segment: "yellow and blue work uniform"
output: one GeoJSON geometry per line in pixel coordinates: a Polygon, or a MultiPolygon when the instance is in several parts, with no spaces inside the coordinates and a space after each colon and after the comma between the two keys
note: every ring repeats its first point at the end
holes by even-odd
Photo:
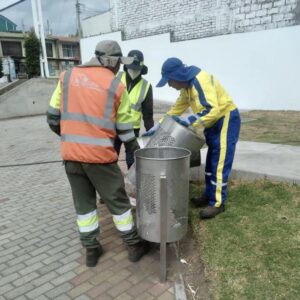
{"type": "Polygon", "coordinates": [[[226,199],[227,193],[227,183],[229,174],[231,170],[235,151],[235,147],[238,140],[240,128],[240,118],[238,110],[231,98],[218,81],[211,75],[201,69],[193,79],[189,81],[189,87],[180,90],[180,95],[175,104],[167,114],[169,115],[180,116],[186,109],[190,107],[194,114],[187,119],[196,126],[201,123],[204,127],[204,133],[208,149],[206,160],[205,172],[206,184],[206,195],[210,197],[210,206],[220,207],[226,199]]]}

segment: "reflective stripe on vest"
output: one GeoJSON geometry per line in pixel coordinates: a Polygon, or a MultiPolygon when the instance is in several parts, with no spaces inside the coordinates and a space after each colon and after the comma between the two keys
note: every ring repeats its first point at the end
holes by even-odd
{"type": "Polygon", "coordinates": [[[119,130],[132,130],[133,126],[131,122],[129,123],[116,123],[116,128],[119,130]]]}
{"type": "MultiPolygon", "coordinates": [[[[122,79],[122,75],[123,77],[124,72],[119,72],[117,76],[116,77],[120,82],[122,79]]],[[[125,85],[126,87],[126,83],[125,81],[125,85]]],[[[123,83],[124,83],[124,82],[123,81],[123,83]]]]}
{"type": "Polygon", "coordinates": [[[47,111],[48,113],[56,116],[60,116],[60,110],[52,107],[50,106],[49,106],[47,111]]]}
{"type": "Polygon", "coordinates": [[[104,118],[108,118],[109,119],[111,115],[113,107],[114,102],[114,98],[118,87],[120,83],[120,81],[116,76],[113,80],[109,89],[109,93],[107,102],[106,103],[106,108],[104,114],[104,118]]]}
{"type": "Polygon", "coordinates": [[[113,215],[113,220],[116,227],[119,231],[123,232],[130,231],[134,226],[133,219],[131,211],[131,209],[130,209],[121,215],[113,215]]]}
{"type": "Polygon", "coordinates": [[[140,93],[139,98],[137,102],[138,103],[132,104],[131,103],[131,108],[139,112],[141,111],[141,107],[142,103],[145,98],[146,90],[148,82],[147,81],[143,79],[142,87],[140,93]]]}
{"type": "Polygon", "coordinates": [[[61,136],[61,140],[65,142],[69,142],[76,143],[92,145],[107,147],[113,147],[114,144],[112,140],[108,138],[95,138],[79,135],[73,135],[67,134],[69,135],[64,134],[62,135],[61,136]]]}
{"type": "Polygon", "coordinates": [[[91,212],[83,215],[77,215],[77,224],[81,233],[91,232],[94,231],[99,228],[99,224],[98,215],[96,210],[95,210],[91,212]]]}
{"type": "Polygon", "coordinates": [[[122,134],[123,133],[119,133],[118,135],[121,141],[124,142],[128,142],[136,138],[134,133],[132,130],[131,132],[122,134]]]}
{"type": "Polygon", "coordinates": [[[95,125],[108,129],[114,130],[115,128],[115,124],[108,119],[102,119],[91,116],[86,115],[77,113],[72,113],[66,112],[65,114],[64,112],[61,119],[64,120],[69,120],[80,121],[95,125]]]}
{"type": "Polygon", "coordinates": [[[67,70],[65,73],[63,83],[63,112],[67,112],[68,104],[68,93],[69,83],[71,75],[71,70],[67,70]]]}

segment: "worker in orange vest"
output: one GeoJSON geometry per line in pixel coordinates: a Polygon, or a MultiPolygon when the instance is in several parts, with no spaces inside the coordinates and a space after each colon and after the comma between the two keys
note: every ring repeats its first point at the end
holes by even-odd
{"type": "Polygon", "coordinates": [[[52,96],[47,114],[47,120],[51,129],[61,137],[61,154],[65,164],[66,173],[71,186],[81,242],[86,249],[86,266],[95,267],[102,252],[102,247],[96,238],[99,232],[99,225],[96,201],[96,190],[107,206],[112,215],[114,224],[127,245],[129,261],[136,262],[148,251],[148,246],[138,235],[132,216],[130,203],[124,187],[124,180],[117,162],[118,156],[114,148],[114,141],[117,135],[132,152],[139,148],[134,133],[130,111],[130,100],[124,84],[115,76],[120,68],[120,63],[129,64],[133,63],[133,58],[123,57],[121,49],[117,42],[105,39],[97,44],[94,56],[88,63],[63,72],[60,77],[59,82],[52,96]]]}

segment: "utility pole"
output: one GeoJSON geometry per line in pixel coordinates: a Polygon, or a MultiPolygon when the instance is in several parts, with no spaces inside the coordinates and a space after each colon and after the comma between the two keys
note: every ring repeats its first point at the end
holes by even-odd
{"type": "Polygon", "coordinates": [[[43,20],[42,13],[41,4],[41,0],[37,0],[38,15],[39,21],[39,27],[41,40],[43,56],[44,68],[46,78],[49,78],[49,72],[47,55],[46,50],[45,37],[43,20]]]}
{"type": "Polygon", "coordinates": [[[26,30],[25,29],[24,19],[22,19],[22,31],[24,34],[26,30]]]}
{"type": "Polygon", "coordinates": [[[51,33],[50,28],[50,23],[48,19],[47,20],[47,30],[46,30],[48,35],[52,34],[51,33]]]}
{"type": "Polygon", "coordinates": [[[36,35],[40,39],[42,48],[42,52],[40,56],[40,61],[41,77],[45,77],[47,78],[49,77],[49,73],[47,56],[45,43],[44,28],[42,15],[41,4],[40,0],[31,0],[32,9],[34,26],[36,35]]]}
{"type": "Polygon", "coordinates": [[[81,3],[80,5],[79,0],[76,0],[76,11],[77,25],[77,29],[79,37],[82,38],[82,32],[81,23],[80,16],[81,12],[80,7],[81,3]]]}

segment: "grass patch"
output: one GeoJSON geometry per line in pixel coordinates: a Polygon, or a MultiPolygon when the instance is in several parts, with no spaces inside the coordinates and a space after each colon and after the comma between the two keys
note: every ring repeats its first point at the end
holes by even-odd
{"type": "Polygon", "coordinates": [[[300,146],[300,139],[299,135],[300,129],[300,111],[272,111],[252,110],[254,111],[241,112],[242,120],[247,121],[241,125],[240,140],[258,142],[277,143],[291,145],[300,146]],[[251,120],[249,122],[246,120],[251,120]]]}
{"type": "MultiPolygon", "coordinates": [[[[300,299],[300,186],[266,181],[243,183],[231,182],[228,200],[226,206],[226,212],[212,220],[200,221],[198,217],[199,209],[190,208],[190,218],[193,230],[198,242],[200,253],[206,267],[206,274],[210,282],[212,299],[300,299]]],[[[191,184],[191,196],[199,196],[199,189],[197,185],[191,184]]]]}

